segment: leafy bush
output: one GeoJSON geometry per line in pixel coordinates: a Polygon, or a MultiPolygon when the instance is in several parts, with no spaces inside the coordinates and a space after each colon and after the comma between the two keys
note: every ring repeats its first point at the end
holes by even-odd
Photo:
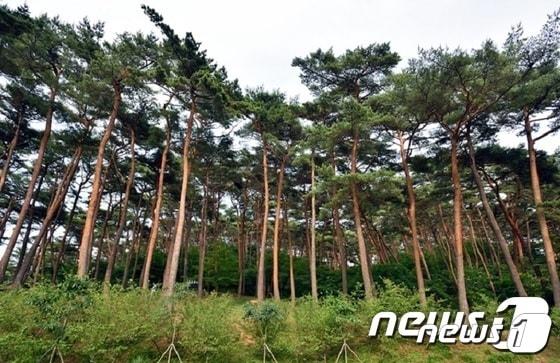
{"type": "Polygon", "coordinates": [[[339,350],[345,340],[352,339],[359,330],[361,322],[357,318],[357,307],[356,302],[347,297],[341,296],[329,296],[317,303],[310,298],[302,299],[294,310],[294,331],[292,332],[294,337],[295,351],[300,358],[313,359],[311,358],[320,359],[325,355],[334,354],[339,350]]]}
{"type": "Polygon", "coordinates": [[[141,290],[133,290],[126,292],[113,291],[107,295],[99,293],[93,296],[94,303],[93,307],[84,312],[84,321],[80,324],[71,326],[69,330],[75,345],[79,347],[79,354],[83,360],[100,361],[109,361],[119,356],[120,360],[125,360],[136,355],[145,355],[155,358],[155,354],[150,354],[154,342],[160,340],[166,329],[169,315],[163,300],[159,295],[153,295],[141,290]]]}
{"type": "Polygon", "coordinates": [[[202,300],[191,296],[176,302],[181,311],[181,318],[177,328],[179,339],[179,348],[183,355],[190,360],[217,362],[235,362],[244,361],[242,354],[239,350],[241,329],[238,322],[240,319],[234,299],[227,295],[211,294],[202,300]]]}
{"type": "Polygon", "coordinates": [[[258,304],[244,304],[244,318],[252,323],[256,335],[265,342],[272,342],[280,330],[283,326],[283,322],[285,315],[282,311],[279,305],[269,300],[268,300],[258,304]]]}

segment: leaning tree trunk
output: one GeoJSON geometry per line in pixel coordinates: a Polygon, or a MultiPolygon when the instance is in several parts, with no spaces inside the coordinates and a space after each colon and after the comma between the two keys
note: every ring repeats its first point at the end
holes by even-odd
{"type": "Polygon", "coordinates": [[[41,226],[39,233],[35,238],[35,240],[29,251],[24,258],[21,266],[13,282],[13,285],[18,287],[22,285],[28,276],[30,268],[38,248],[46,248],[46,246],[40,246],[41,241],[46,241],[45,237],[49,229],[51,224],[55,219],[66,197],[68,190],[73,179],[79,164],[83,150],[83,146],[80,144],[75,151],[71,161],[66,168],[63,177],[47,210],[46,215],[41,226]]]}
{"type": "Polygon", "coordinates": [[[73,200],[72,205],[67,221],[63,237],[60,244],[60,248],[57,254],[53,264],[52,278],[52,282],[55,283],[56,281],[59,268],[65,253],[66,243],[70,229],[72,228],[73,222],[73,218],[75,213],[82,189],[86,183],[88,179],[86,178],[79,184],[73,200]]]}
{"type": "Polygon", "coordinates": [[[278,172],[276,197],[275,216],[274,228],[273,235],[273,274],[272,278],[274,299],[280,300],[279,280],[279,262],[280,240],[280,235],[279,235],[281,215],[282,211],[281,207],[281,203],[283,184],[285,170],[284,170],[288,155],[285,155],[282,159],[278,172]]]}
{"type": "Polygon", "coordinates": [[[0,241],[1,239],[2,241],[5,230],[6,225],[9,219],[15,203],[13,197],[11,197],[5,210],[4,209],[4,214],[1,220],[0,221],[0,241]]]}
{"type": "Polygon", "coordinates": [[[168,274],[164,276],[163,287],[165,295],[169,296],[173,294],[179,263],[180,253],[184,230],[186,206],[190,168],[190,161],[189,157],[191,138],[196,108],[195,100],[192,101],[189,117],[187,121],[187,128],[185,134],[182,158],[182,176],[181,191],[179,205],[177,227],[174,240],[172,244],[170,253],[172,254],[168,274]]]}
{"type": "Polygon", "coordinates": [[[408,202],[408,210],[410,229],[412,237],[413,256],[415,264],[415,268],[419,297],[420,303],[422,307],[426,307],[426,296],[424,278],[422,270],[421,257],[421,252],[417,229],[416,208],[416,197],[413,186],[413,182],[408,165],[408,156],[410,145],[410,139],[408,148],[406,147],[403,133],[399,130],[398,135],[400,149],[401,163],[404,171],[407,190],[408,202]]]}
{"type": "Polygon", "coordinates": [[[14,151],[17,145],[18,140],[20,133],[20,124],[21,126],[23,112],[19,110],[18,115],[18,122],[15,130],[14,135],[8,147],[2,170],[0,174],[0,192],[2,192],[4,186],[6,181],[8,172],[12,159],[14,151]]]}
{"type": "Polygon", "coordinates": [[[471,137],[469,132],[467,132],[467,140],[471,171],[477,187],[482,204],[491,228],[498,242],[516,289],[519,296],[528,296],[525,290],[518,271],[510,253],[508,245],[487,198],[483,183],[477,168],[475,153],[471,137]]]}
{"type": "Polygon", "coordinates": [[[366,299],[372,299],[375,295],[375,291],[370,272],[370,263],[368,255],[367,248],[361,224],[361,217],[358,194],[356,176],[357,178],[357,154],[359,139],[358,129],[355,128],[353,137],[353,141],[351,155],[351,174],[352,178],[350,184],[355,227],[357,240],[358,241],[359,257],[360,263],[365,295],[366,299]]]}
{"type": "Polygon", "coordinates": [[[112,274],[117,256],[119,243],[125,226],[129,201],[134,182],[135,170],[135,130],[130,126],[130,139],[131,157],[130,168],[125,189],[125,195],[123,200],[117,228],[110,250],[107,266],[104,277],[105,290],[110,284],[112,274]]]}
{"type": "Polygon", "coordinates": [[[101,196],[103,163],[104,162],[105,148],[110,139],[120,106],[121,102],[121,86],[119,82],[114,82],[113,86],[114,92],[112,110],[110,115],[108,124],[98,147],[97,158],[95,168],[94,178],[86,215],[86,220],[83,229],[79,251],[79,256],[77,273],[78,277],[83,278],[87,277],[91,255],[91,249],[97,209],[101,196]]]}
{"type": "Polygon", "coordinates": [[[546,219],[543,207],[543,203],[537,166],[536,155],[532,133],[532,128],[530,122],[529,113],[524,109],[524,116],[525,132],[527,140],[529,158],[531,183],[536,211],[536,215],[543,242],[544,251],[551,282],[554,304],[556,307],[560,307],[560,281],[558,275],[555,258],[555,254],[546,219]]]}
{"type": "Polygon", "coordinates": [[[454,133],[451,138],[451,171],[453,191],[453,213],[454,227],[453,232],[455,252],[456,279],[457,285],[459,310],[467,314],[469,311],[469,307],[467,297],[464,269],[463,246],[463,241],[462,210],[463,200],[459,170],[458,151],[458,145],[459,141],[457,133],[454,133]]]}
{"type": "Polygon", "coordinates": [[[23,224],[27,216],[37,180],[41,171],[43,162],[51,132],[54,109],[54,104],[58,90],[51,88],[49,98],[49,106],[46,115],[45,129],[41,138],[37,155],[33,167],[31,178],[29,182],[25,197],[21,207],[17,222],[12,231],[12,234],[8,243],[6,246],[3,257],[0,260],[0,283],[4,281],[6,271],[8,267],[12,252],[17,242],[23,224]]]}
{"type": "Polygon", "coordinates": [[[168,123],[166,131],[166,138],[161,160],[156,195],[152,217],[152,224],[149,236],[145,260],[143,265],[140,287],[146,290],[149,286],[149,281],[150,273],[154,250],[155,250],[159,228],[160,220],[160,215],[163,202],[163,197],[164,179],[171,139],[171,135],[170,124],[168,123]]]}
{"type": "Polygon", "coordinates": [[[268,169],[267,150],[267,144],[263,133],[261,134],[262,142],[262,151],[263,155],[262,157],[263,179],[263,200],[261,233],[261,237],[259,251],[257,285],[257,301],[263,301],[265,297],[265,266],[266,246],[268,221],[269,205],[268,169]]]}
{"type": "MultiPolygon", "coordinates": [[[[38,182],[36,190],[34,194],[33,199],[28,212],[28,224],[21,245],[19,258],[15,270],[16,274],[20,269],[27,251],[27,247],[29,240],[30,233],[32,229],[33,219],[35,206],[40,192],[41,191],[44,179],[48,172],[48,166],[45,166],[41,175],[38,182]]],[[[52,195],[57,183],[56,181],[48,192],[50,196],[52,195]]],[[[53,199],[53,198],[50,199],[49,206],[53,199]]]]}

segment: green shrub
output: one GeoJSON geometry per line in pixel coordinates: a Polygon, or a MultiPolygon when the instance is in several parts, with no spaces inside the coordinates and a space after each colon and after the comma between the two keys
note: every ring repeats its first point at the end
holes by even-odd
{"type": "Polygon", "coordinates": [[[316,303],[310,298],[306,298],[299,301],[296,309],[294,309],[294,327],[293,332],[295,349],[294,350],[300,358],[309,359],[321,359],[324,355],[336,354],[345,340],[349,340],[353,338],[360,325],[356,315],[357,309],[356,303],[349,298],[341,296],[329,296],[316,303]]]}
{"type": "MultiPolygon", "coordinates": [[[[179,339],[178,347],[182,357],[189,361],[214,362],[237,362],[244,361],[243,352],[239,350],[240,343],[241,327],[239,323],[241,319],[240,314],[236,309],[235,301],[227,295],[210,294],[207,298],[200,299],[192,296],[176,301],[177,308],[181,315],[180,322],[177,327],[177,332],[179,339]]],[[[169,322],[167,330],[171,336],[172,326],[169,322]]]]}
{"type": "Polygon", "coordinates": [[[256,336],[266,342],[270,342],[273,341],[283,325],[282,323],[284,319],[285,315],[282,311],[279,305],[269,300],[263,302],[258,304],[244,304],[244,318],[252,323],[256,336]]]}
{"type": "Polygon", "coordinates": [[[165,323],[168,313],[162,298],[156,294],[150,294],[140,290],[133,290],[126,292],[113,291],[106,295],[99,293],[94,296],[94,306],[83,313],[85,317],[83,323],[69,327],[70,334],[75,346],[79,348],[78,354],[83,360],[96,361],[108,361],[116,359],[124,361],[135,355],[145,355],[154,358],[155,354],[149,354],[153,349],[153,342],[160,341],[165,331],[165,323]]]}

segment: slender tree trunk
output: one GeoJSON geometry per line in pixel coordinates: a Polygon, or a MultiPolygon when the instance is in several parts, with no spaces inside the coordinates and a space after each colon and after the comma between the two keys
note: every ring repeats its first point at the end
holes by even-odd
{"type": "Polygon", "coordinates": [[[555,254],[546,219],[543,207],[543,203],[537,166],[536,153],[528,111],[524,109],[524,116],[525,132],[527,140],[529,158],[531,183],[536,211],[536,215],[543,242],[547,267],[549,272],[555,306],[560,308],[560,282],[556,265],[555,254]]]}
{"type": "Polygon", "coordinates": [[[359,257],[364,288],[365,295],[366,299],[372,299],[375,295],[375,288],[372,282],[370,271],[370,263],[368,255],[367,248],[362,228],[356,177],[357,177],[357,154],[359,139],[358,129],[356,127],[354,131],[351,155],[351,173],[352,179],[350,185],[355,226],[359,252],[359,257]]]}
{"type": "Polygon", "coordinates": [[[315,170],[314,151],[312,151],[311,158],[311,215],[310,238],[310,262],[311,292],[313,300],[316,302],[318,301],[318,288],[317,283],[316,260],[316,233],[315,229],[316,225],[316,206],[315,183],[315,170]]]}
{"type": "Polygon", "coordinates": [[[12,159],[14,151],[17,145],[20,132],[20,127],[23,117],[23,113],[20,109],[18,112],[18,120],[16,128],[14,132],[14,135],[8,147],[6,155],[0,176],[0,193],[1,193],[5,184],[7,178],[8,172],[12,159]]]}
{"type": "Polygon", "coordinates": [[[294,305],[296,301],[296,290],[294,269],[293,258],[293,247],[288,214],[288,208],[287,201],[284,205],[284,217],[285,229],[287,237],[288,243],[289,268],[290,293],[290,302],[294,305]]]}
{"type": "Polygon", "coordinates": [[[60,245],[60,249],[55,259],[53,266],[52,278],[52,282],[55,283],[57,278],[58,270],[63,258],[65,251],[68,234],[73,224],[73,219],[77,206],[80,196],[81,191],[83,187],[86,183],[88,179],[86,177],[78,186],[78,188],[75,194],[71,209],[68,218],[63,236],[60,245]]]}
{"type": "Polygon", "coordinates": [[[246,213],[248,200],[247,195],[247,190],[245,186],[243,186],[242,193],[242,200],[240,214],[239,218],[238,237],[238,271],[239,275],[238,282],[238,295],[241,296],[245,293],[245,283],[244,279],[245,273],[245,256],[247,241],[245,228],[246,222],[246,213]]]}
{"type": "Polygon", "coordinates": [[[9,219],[15,203],[13,197],[11,197],[5,210],[1,221],[0,222],[0,242],[3,238],[3,236],[5,232],[5,228],[7,223],[9,219]]]}
{"type": "Polygon", "coordinates": [[[38,254],[35,258],[35,260],[31,269],[31,273],[33,276],[33,284],[36,284],[38,280],[39,274],[43,274],[44,266],[44,258],[47,247],[48,244],[52,242],[53,235],[57,225],[53,225],[49,230],[44,236],[42,243],[40,243],[41,248],[38,254]]]}
{"type": "Polygon", "coordinates": [[[137,218],[136,230],[134,235],[133,233],[133,238],[132,247],[130,252],[130,256],[134,253],[134,260],[132,268],[129,279],[128,274],[123,277],[123,287],[127,287],[129,280],[133,280],[134,282],[137,267],[138,265],[138,261],[143,229],[147,219],[148,215],[148,211],[151,211],[150,204],[150,197],[148,196],[144,210],[143,208],[142,217],[137,218]]]}
{"type": "Polygon", "coordinates": [[[190,237],[192,228],[193,200],[191,202],[187,212],[187,217],[186,221],[185,228],[183,243],[184,247],[183,258],[183,282],[187,283],[188,277],[188,256],[190,241],[190,237]]]}
{"type": "Polygon", "coordinates": [[[76,149],[72,158],[72,159],[66,168],[63,176],[57,188],[53,198],[47,210],[45,218],[41,226],[39,233],[36,237],[34,242],[29,251],[24,258],[21,266],[17,273],[13,283],[16,286],[21,286],[27,277],[30,268],[36,252],[49,229],[59,212],[66,197],[68,190],[73,179],[79,164],[83,150],[83,146],[79,145],[76,149]]]}
{"type": "Polygon", "coordinates": [[[94,271],[93,276],[94,280],[97,280],[99,272],[100,263],[101,257],[103,253],[103,248],[104,242],[107,236],[108,223],[112,218],[113,212],[115,207],[112,204],[112,195],[113,194],[109,193],[109,202],[106,209],[100,235],[98,239],[97,246],[97,252],[94,271]]]}
{"type": "MultiPolygon", "coordinates": [[[[346,241],[340,225],[340,217],[338,208],[338,204],[333,204],[332,211],[333,222],[336,242],[337,244],[339,256],[341,273],[342,291],[344,295],[348,294],[348,287],[347,266],[347,262],[346,241]]],[[[333,194],[336,195],[336,190],[333,194]]]]}
{"type": "Polygon", "coordinates": [[[263,154],[262,158],[263,178],[263,200],[261,234],[260,246],[258,264],[257,287],[257,301],[263,301],[265,297],[265,267],[266,245],[268,224],[269,202],[268,170],[267,149],[267,144],[263,133],[261,134],[262,142],[262,150],[263,154]]]}
{"type": "Polygon", "coordinates": [[[146,254],[140,286],[144,289],[149,289],[149,283],[150,273],[154,250],[155,250],[159,228],[160,220],[160,216],[163,200],[164,177],[167,163],[167,159],[170,146],[171,136],[170,124],[168,123],[166,131],[166,138],[161,160],[155,201],[152,216],[152,224],[149,236],[146,254]]]}
{"type": "Polygon", "coordinates": [[[25,197],[21,207],[17,222],[12,231],[12,234],[4,252],[4,254],[0,260],[0,283],[4,281],[6,271],[14,248],[16,244],[22,227],[28,213],[37,180],[41,172],[43,161],[46,151],[51,132],[54,109],[54,104],[57,93],[57,89],[51,89],[49,97],[49,106],[46,115],[45,129],[41,138],[37,155],[33,167],[31,178],[29,182],[25,197]]]}
{"type": "Polygon", "coordinates": [[[519,296],[527,296],[527,294],[522,283],[519,273],[510,253],[506,239],[505,239],[487,198],[481,178],[477,168],[474,148],[472,144],[471,136],[467,132],[467,139],[471,170],[477,187],[482,204],[491,228],[497,240],[516,289],[519,296]]]}
{"type": "Polygon", "coordinates": [[[458,298],[459,310],[467,314],[469,313],[469,306],[467,296],[464,270],[463,245],[463,233],[462,216],[463,200],[459,170],[458,151],[458,145],[459,141],[458,136],[455,132],[451,139],[451,169],[453,190],[454,194],[453,203],[453,213],[454,227],[453,231],[455,252],[455,262],[457,282],[458,298]]]}
{"type": "Polygon", "coordinates": [[[206,252],[207,236],[207,214],[209,193],[208,190],[208,170],[206,170],[204,185],[204,192],[202,208],[201,213],[201,226],[199,236],[199,255],[198,278],[198,288],[197,292],[199,297],[203,296],[204,288],[203,290],[204,266],[206,252]]]}
{"type": "Polygon", "coordinates": [[[420,251],[420,252],[422,263],[423,264],[427,279],[430,280],[431,280],[431,276],[427,262],[425,258],[425,256],[421,248],[420,251]]]}
{"type": "Polygon", "coordinates": [[[105,130],[102,138],[98,147],[94,178],[86,215],[86,219],[83,230],[79,250],[79,256],[77,273],[78,277],[83,278],[87,277],[91,257],[90,253],[92,245],[97,207],[101,198],[101,190],[103,189],[102,180],[103,165],[106,145],[109,141],[117,117],[121,102],[121,86],[119,82],[114,82],[113,86],[114,92],[112,109],[107,126],[105,130]]]}
{"type": "Polygon", "coordinates": [[[135,169],[135,130],[130,126],[130,148],[131,158],[129,174],[128,175],[125,190],[125,195],[122,204],[117,227],[113,242],[111,246],[107,266],[104,277],[105,291],[111,282],[111,278],[117,256],[119,243],[126,223],[128,204],[134,183],[135,169]]]}
{"type": "MultiPolygon", "coordinates": [[[[38,182],[28,213],[28,222],[27,226],[26,231],[23,238],[20,250],[19,258],[14,273],[17,274],[22,266],[27,250],[28,243],[31,230],[32,230],[34,213],[36,202],[43,185],[44,179],[48,172],[48,166],[45,166],[41,175],[38,182]]],[[[56,183],[52,186],[48,193],[52,196],[55,186],[56,188],[56,183]]],[[[50,199],[49,204],[51,204],[53,198],[50,199]]]]}
{"type": "Polygon", "coordinates": [[[273,236],[273,274],[272,278],[273,286],[273,292],[275,300],[280,300],[279,277],[279,264],[280,242],[280,237],[279,233],[281,220],[281,215],[282,211],[281,202],[283,186],[283,182],[285,171],[285,165],[287,161],[288,155],[285,155],[282,159],[277,176],[277,190],[276,195],[275,218],[273,236]]]}
{"type": "Polygon", "coordinates": [[[489,285],[493,293],[494,297],[497,297],[495,287],[493,282],[492,277],[488,269],[487,260],[481,252],[476,241],[477,239],[475,232],[474,226],[472,221],[472,217],[466,212],[465,212],[469,225],[475,256],[479,257],[489,283],[489,285]]]}
{"type": "MultiPolygon", "coordinates": [[[[405,175],[406,184],[407,188],[409,221],[412,238],[413,256],[415,264],[415,268],[419,297],[420,303],[423,308],[425,308],[427,303],[426,298],[424,278],[422,271],[421,260],[421,251],[418,236],[416,214],[416,197],[413,186],[413,181],[409,171],[408,160],[408,148],[406,147],[403,133],[399,131],[398,134],[400,149],[401,162],[405,175]]],[[[410,146],[410,139],[409,141],[409,148],[410,146]]]]}
{"type": "Polygon", "coordinates": [[[498,272],[501,279],[501,274],[500,263],[492,242],[489,236],[484,219],[481,212],[479,208],[476,208],[480,221],[481,226],[484,233],[485,239],[489,247],[489,248],[492,258],[494,265],[498,267],[498,272]]]}
{"type": "Polygon", "coordinates": [[[143,193],[140,197],[135,209],[136,212],[133,220],[132,229],[132,239],[130,243],[130,246],[126,255],[125,262],[125,266],[121,283],[122,287],[126,289],[128,282],[128,278],[132,256],[134,252],[137,248],[138,238],[139,240],[138,227],[140,220],[141,202],[143,198],[143,193]]]}
{"type": "MultiPolygon", "coordinates": [[[[334,229],[335,239],[337,246],[338,250],[341,274],[342,290],[343,294],[348,294],[347,262],[346,241],[340,223],[340,217],[338,207],[338,203],[336,202],[337,190],[335,184],[332,189],[332,214],[334,229]]],[[[333,171],[333,175],[336,175],[336,162],[334,156],[334,151],[331,151],[331,162],[333,171]]]]}
{"type": "Polygon", "coordinates": [[[16,273],[20,270],[27,252],[27,248],[31,231],[32,230],[34,209],[35,205],[35,199],[31,205],[29,211],[29,216],[27,225],[22,242],[19,255],[18,261],[14,270],[16,273]]]}
{"type": "Polygon", "coordinates": [[[190,169],[190,148],[191,138],[196,110],[196,103],[194,99],[192,101],[189,117],[187,121],[187,128],[185,134],[182,159],[182,177],[181,190],[177,220],[177,229],[171,250],[172,256],[170,263],[169,274],[164,276],[163,287],[165,295],[169,296],[173,294],[178,269],[181,246],[183,239],[183,235],[185,220],[187,197],[190,169]]]}
{"type": "MultiPolygon", "coordinates": [[[[148,211],[152,211],[153,209],[151,206],[149,209],[147,204],[141,224],[139,227],[138,236],[137,248],[135,252],[135,257],[132,271],[131,276],[131,280],[135,280],[136,270],[137,272],[138,261],[140,253],[142,243],[141,243],[145,226],[149,215],[148,211]]],[[[148,198],[154,201],[148,205],[155,205],[155,198],[148,198]]],[[[143,273],[143,269],[141,269],[140,274],[140,283],[142,278],[143,273]]]]}

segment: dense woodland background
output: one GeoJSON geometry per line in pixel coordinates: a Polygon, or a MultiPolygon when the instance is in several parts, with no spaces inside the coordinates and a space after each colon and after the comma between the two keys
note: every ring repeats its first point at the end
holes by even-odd
{"type": "Polygon", "coordinates": [[[386,284],[397,283],[417,292],[417,300],[424,308],[430,298],[463,311],[487,297],[543,296],[553,305],[560,306],[560,285],[556,260],[560,242],[560,150],[550,155],[538,149],[544,139],[557,144],[560,126],[559,13],[552,14],[539,34],[525,35],[521,26],[512,27],[503,46],[489,40],[475,50],[425,49],[405,65],[387,43],[374,43],[338,54],[320,49],[292,60],[314,97],[312,102],[289,101],[280,90],[242,89],[190,34],[178,35],[153,8],[143,7],[158,33],[122,34],[110,41],[103,37],[103,24],[68,24],[47,15],[33,17],[25,6],[16,9],[0,6],[0,155],[0,233],[1,241],[0,280],[7,289],[47,282],[57,283],[72,275],[102,282],[107,292],[112,284],[125,288],[160,289],[170,296],[178,287],[195,290],[201,296],[213,291],[265,298],[291,298],[309,294],[314,299],[340,293],[372,300],[386,284]],[[526,137],[526,145],[507,149],[496,143],[496,134],[504,131],[526,137]]]}

